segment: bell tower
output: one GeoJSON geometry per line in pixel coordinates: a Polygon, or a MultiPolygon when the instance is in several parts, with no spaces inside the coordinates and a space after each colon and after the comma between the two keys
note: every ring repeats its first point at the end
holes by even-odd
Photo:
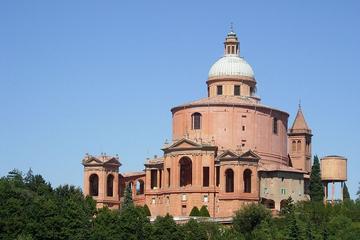
{"type": "Polygon", "coordinates": [[[119,180],[119,168],[121,165],[118,156],[112,157],[103,153],[99,156],[94,156],[86,154],[82,162],[84,169],[84,187],[83,191],[85,196],[92,196],[96,200],[97,204],[97,208],[101,208],[105,206],[118,209],[120,207],[119,180]]]}
{"type": "Polygon", "coordinates": [[[294,168],[305,171],[309,173],[311,170],[311,141],[312,135],[311,130],[308,126],[306,122],[300,105],[293,124],[288,133],[288,138],[289,154],[291,159],[291,163],[294,168]]]}

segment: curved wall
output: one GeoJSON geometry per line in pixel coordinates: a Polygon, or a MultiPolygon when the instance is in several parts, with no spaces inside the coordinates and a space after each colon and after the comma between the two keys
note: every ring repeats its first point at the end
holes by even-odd
{"type": "Polygon", "coordinates": [[[219,150],[226,150],[226,149],[246,151],[250,149],[257,152],[261,157],[263,161],[277,162],[287,164],[287,130],[288,114],[280,111],[262,106],[236,106],[226,105],[222,106],[212,105],[207,106],[188,106],[181,109],[173,109],[173,140],[175,141],[185,137],[200,141],[211,142],[211,144],[218,146],[219,150]],[[201,129],[196,130],[192,129],[191,116],[194,112],[198,112],[202,114],[201,129]],[[278,118],[278,134],[273,134],[273,119],[278,118]]]}

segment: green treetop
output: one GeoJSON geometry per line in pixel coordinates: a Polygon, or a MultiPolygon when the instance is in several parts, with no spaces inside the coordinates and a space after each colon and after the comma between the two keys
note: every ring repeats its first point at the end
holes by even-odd
{"type": "Polygon", "coordinates": [[[311,201],[315,202],[319,202],[323,201],[324,195],[324,191],[323,186],[321,180],[321,176],[320,165],[318,157],[315,154],[311,173],[310,178],[310,197],[311,201]]]}
{"type": "Polygon", "coordinates": [[[346,183],[344,183],[343,194],[343,200],[350,200],[350,196],[346,183]]]}

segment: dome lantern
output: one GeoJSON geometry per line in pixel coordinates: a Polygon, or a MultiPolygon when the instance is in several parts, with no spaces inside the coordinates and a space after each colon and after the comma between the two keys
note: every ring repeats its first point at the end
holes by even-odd
{"type": "Polygon", "coordinates": [[[236,34],[233,30],[232,26],[231,25],[231,29],[229,33],[228,33],[224,43],[224,55],[238,55],[239,57],[239,50],[240,52],[239,46],[239,42],[236,34]]]}

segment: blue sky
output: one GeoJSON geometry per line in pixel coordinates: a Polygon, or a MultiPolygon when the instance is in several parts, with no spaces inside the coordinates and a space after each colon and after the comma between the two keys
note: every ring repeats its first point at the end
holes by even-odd
{"type": "Polygon", "coordinates": [[[360,147],[359,142],[360,130],[359,85],[360,51],[360,1],[283,1],[132,1],[5,1],[0,1],[0,175],[4,175],[14,167],[26,172],[31,166],[34,172],[41,174],[55,186],[66,183],[82,186],[82,169],[81,160],[85,153],[96,154],[103,152],[110,154],[119,154],[122,163],[121,172],[142,170],[145,158],[160,154],[165,139],[171,139],[171,107],[206,96],[206,81],[209,68],[222,54],[222,43],[232,21],[241,43],[241,54],[253,66],[258,84],[258,91],[263,103],[286,111],[291,115],[288,123],[292,124],[300,98],[306,119],[313,131],[313,153],[322,156],[332,154],[345,155],[348,159],[348,185],[353,198],[360,183],[360,147]]]}

